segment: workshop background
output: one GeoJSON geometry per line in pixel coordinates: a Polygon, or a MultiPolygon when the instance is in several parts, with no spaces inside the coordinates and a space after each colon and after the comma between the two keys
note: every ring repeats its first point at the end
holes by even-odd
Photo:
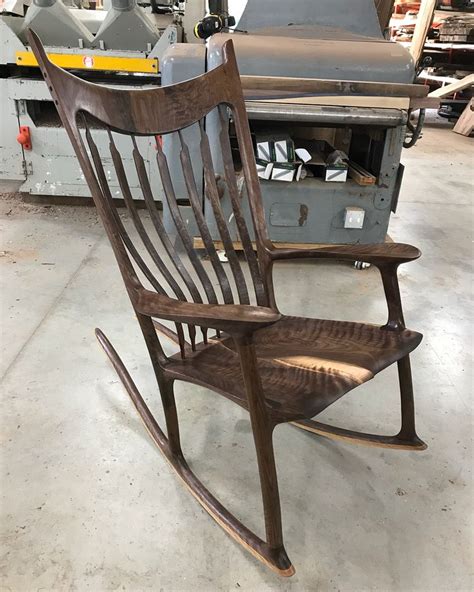
{"type": "MultiPolygon", "coordinates": [[[[474,60],[474,0],[231,0],[227,2],[198,0],[0,0],[0,252],[1,322],[0,591],[179,591],[267,590],[419,592],[468,592],[473,589],[472,400],[472,328],[474,60]],[[425,336],[412,358],[418,432],[429,448],[417,453],[359,446],[306,433],[286,424],[274,432],[286,548],[296,563],[296,576],[284,580],[264,567],[222,531],[187,492],[149,438],[93,333],[98,326],[110,335],[160,422],[163,415],[146,349],[84,177],[28,41],[27,28],[35,29],[53,62],[93,83],[137,89],[176,84],[219,66],[225,40],[234,39],[269,234],[276,247],[401,242],[418,246],[423,257],[398,271],[407,325],[425,336]]],[[[180,382],[176,392],[183,444],[193,470],[237,516],[257,531],[261,528],[261,501],[249,414],[203,388],[180,382]]],[[[275,267],[275,293],[283,314],[385,324],[386,306],[378,269],[363,262],[300,261],[279,262],[275,267]]],[[[399,421],[397,372],[393,366],[321,414],[323,421],[370,433],[395,432],[399,421]]],[[[196,249],[203,247],[186,193],[177,137],[137,137],[164,226],[170,234],[177,234],[154,161],[158,142],[167,156],[179,206],[196,249]]],[[[198,128],[185,130],[205,219],[223,264],[228,265],[210,204],[205,196],[198,128]]],[[[220,168],[218,121],[213,113],[205,121],[216,169],[220,168]]],[[[219,196],[237,249],[238,234],[226,185],[221,183],[219,196]]],[[[122,221],[130,221],[112,165],[107,173],[122,221]]],[[[124,162],[134,198],[141,196],[132,158],[124,162]]],[[[93,134],[99,150],[108,150],[108,132],[97,127],[93,134]]],[[[235,171],[242,169],[236,142],[231,143],[235,171]]]]}

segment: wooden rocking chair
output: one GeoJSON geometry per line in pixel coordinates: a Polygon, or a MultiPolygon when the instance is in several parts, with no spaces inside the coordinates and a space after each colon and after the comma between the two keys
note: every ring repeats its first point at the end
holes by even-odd
{"type": "Polygon", "coordinates": [[[36,34],[29,32],[30,43],[76,153],[116,257],[127,290],[146,343],[157,380],[166,419],[166,436],[149,410],[122,361],[104,334],[97,328],[96,336],[110,359],[154,442],[197,500],[230,535],[258,559],[284,577],[295,573],[283,544],[279,496],[272,440],[274,426],[288,422],[313,433],[352,442],[408,450],[422,450],[426,447],[416,434],[409,354],[420,344],[421,334],[405,329],[397,277],[398,265],[419,258],[419,250],[406,244],[338,245],[304,250],[276,249],[268,238],[248,121],[232,41],[223,46],[223,65],[197,78],[167,87],[137,90],[117,89],[88,83],[50,63],[36,34]],[[248,409],[256,448],[264,511],[266,540],[262,540],[239,521],[205,488],[188,466],[181,449],[173,386],[177,379],[205,387],[248,409]],[[370,262],[380,270],[388,306],[388,323],[384,326],[284,316],[278,312],[272,281],[272,265],[277,260],[320,258],[370,262]],[[401,429],[396,436],[383,436],[356,432],[319,423],[312,419],[335,401],[396,361],[398,365],[401,397],[401,429]],[[177,250],[165,230],[151,191],[146,165],[138,147],[140,136],[179,135],[180,159],[189,201],[205,248],[207,262],[196,252],[178,203],[165,154],[157,140],[156,159],[167,203],[183,248],[177,250]],[[219,141],[224,170],[217,171],[226,184],[245,260],[246,274],[234,249],[226,217],[222,211],[210,145],[203,120],[212,110],[221,122],[219,141]],[[199,132],[205,191],[229,263],[223,264],[218,257],[202,207],[183,130],[192,126],[199,132]],[[137,207],[116,140],[128,143],[146,210],[137,207]],[[133,241],[116,209],[108,181],[108,171],[113,167],[137,238],[133,241]],[[243,213],[242,182],[246,187],[257,247],[255,254],[243,213]],[[242,165],[239,180],[235,171],[229,136],[229,117],[233,123],[242,165]],[[93,138],[98,126],[108,130],[109,154],[101,155],[93,138]],[[180,350],[174,356],[165,355],[157,333],[175,341],[180,350]],[[176,332],[161,324],[157,319],[173,321],[176,332]]]}

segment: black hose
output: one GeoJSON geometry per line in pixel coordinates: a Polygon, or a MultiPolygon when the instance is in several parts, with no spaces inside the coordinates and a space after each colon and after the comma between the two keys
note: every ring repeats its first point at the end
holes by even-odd
{"type": "Polygon", "coordinates": [[[408,133],[403,143],[403,148],[410,148],[414,146],[419,138],[425,121],[426,109],[420,109],[418,119],[416,125],[413,124],[410,119],[411,118],[412,110],[409,110],[408,114],[407,129],[408,133]],[[411,137],[408,136],[411,134],[411,137]]]}

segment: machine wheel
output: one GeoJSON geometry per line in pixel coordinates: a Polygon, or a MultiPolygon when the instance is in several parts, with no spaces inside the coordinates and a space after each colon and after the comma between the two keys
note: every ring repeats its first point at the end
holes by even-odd
{"type": "Polygon", "coordinates": [[[362,270],[370,268],[371,264],[366,262],[360,261],[355,261],[354,264],[354,268],[358,270],[362,270]]]}

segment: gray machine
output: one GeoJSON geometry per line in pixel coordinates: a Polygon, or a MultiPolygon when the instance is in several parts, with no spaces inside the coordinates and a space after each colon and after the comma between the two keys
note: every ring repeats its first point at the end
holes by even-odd
{"type": "MultiPolygon", "coordinates": [[[[408,102],[401,100],[370,105],[340,105],[334,99],[326,105],[323,96],[315,105],[304,101],[263,101],[256,98],[246,102],[251,129],[255,133],[268,128],[311,141],[324,140],[348,154],[351,160],[370,172],[377,182],[369,186],[361,186],[351,179],[343,183],[331,183],[315,177],[289,183],[262,179],[261,185],[270,238],[276,242],[309,243],[382,243],[386,236],[391,212],[395,211],[403,172],[400,158],[406,129],[408,102]],[[361,212],[361,216],[351,217],[349,212],[361,212]]],[[[349,10],[346,0],[249,0],[237,27],[247,33],[232,33],[241,75],[257,75],[401,83],[412,83],[415,76],[411,55],[402,47],[383,38],[373,0],[351,0],[349,10]]],[[[205,46],[175,45],[166,51],[162,65],[162,84],[172,84],[198,75],[221,64],[221,47],[230,34],[220,33],[212,36],[205,46]]],[[[163,144],[171,162],[178,163],[172,173],[178,196],[186,196],[184,181],[179,167],[178,144],[171,136],[163,144]]],[[[192,150],[196,179],[202,179],[197,130],[189,129],[187,138],[192,150]]],[[[205,123],[212,145],[218,146],[216,118],[211,114],[205,123]]],[[[216,241],[219,236],[201,183],[203,208],[216,241]]],[[[230,220],[232,216],[230,200],[221,179],[223,196],[221,203],[230,220]]],[[[214,155],[216,172],[223,180],[222,165],[217,149],[214,155]]],[[[168,230],[172,232],[172,221],[164,205],[164,215],[168,230]]],[[[193,216],[184,216],[192,227],[193,216]]]]}
{"type": "MultiPolygon", "coordinates": [[[[199,75],[221,63],[221,47],[231,33],[219,33],[204,42],[191,43],[194,22],[205,15],[205,0],[187,0],[184,15],[148,13],[133,0],[112,0],[108,11],[78,10],[59,0],[34,0],[25,17],[21,14],[0,14],[0,103],[3,115],[0,119],[0,179],[21,180],[20,191],[40,195],[89,196],[87,185],[59,120],[45,82],[41,79],[26,41],[25,31],[28,26],[37,30],[50,56],[59,64],[99,83],[136,87],[175,83],[199,75]]],[[[248,96],[247,107],[252,132],[259,133],[268,128],[313,142],[325,140],[375,177],[376,183],[363,187],[351,179],[343,183],[329,183],[316,177],[290,183],[262,180],[263,199],[271,238],[277,242],[310,243],[354,242],[371,243],[385,240],[391,212],[395,210],[403,171],[400,158],[410,102],[398,99],[370,105],[345,104],[319,96],[319,102],[266,100],[248,96]]],[[[241,74],[382,82],[412,83],[415,68],[406,49],[383,38],[373,0],[351,0],[349,9],[346,0],[249,0],[236,27],[242,31],[232,33],[241,74]]],[[[197,130],[191,129],[186,133],[206,217],[216,240],[220,239],[204,194],[197,130]]],[[[155,139],[139,138],[156,199],[162,199],[162,188],[155,163],[155,139]]],[[[172,172],[178,198],[187,198],[179,163],[179,147],[173,137],[164,137],[164,149],[174,167],[172,172]]],[[[218,150],[216,121],[212,113],[205,122],[213,144],[216,171],[222,171],[218,150]]],[[[140,192],[132,162],[125,166],[137,198],[140,192]]],[[[225,186],[221,181],[223,207],[231,219],[232,212],[225,186]]],[[[95,142],[106,151],[108,141],[105,133],[97,129],[95,142]]],[[[109,170],[111,188],[121,197],[112,165],[109,170]]],[[[164,202],[164,220],[170,232],[174,227],[164,202]]],[[[189,209],[190,232],[195,232],[193,217],[189,209]]]]}
{"type": "MultiPolygon", "coordinates": [[[[182,39],[182,29],[173,14],[149,14],[137,5],[136,0],[112,0],[109,10],[87,10],[72,8],[59,0],[33,0],[24,17],[17,1],[8,14],[0,13],[0,105],[2,113],[0,120],[0,179],[21,181],[20,192],[49,196],[90,196],[90,192],[65,131],[61,124],[46,84],[41,77],[32,53],[27,44],[26,31],[28,27],[34,29],[42,40],[50,57],[63,67],[79,72],[85,78],[105,84],[138,87],[160,84],[160,62],[165,49],[182,39]]],[[[157,195],[161,196],[161,183],[156,168],[150,165],[156,152],[154,139],[139,138],[140,147],[146,158],[153,186],[157,195]]],[[[107,151],[108,141],[107,134],[102,130],[95,130],[95,140],[101,150],[107,151]]],[[[134,167],[131,162],[125,164],[133,185],[132,190],[139,193],[134,167]]],[[[113,191],[119,198],[119,185],[111,165],[109,171],[113,191]]]]}

